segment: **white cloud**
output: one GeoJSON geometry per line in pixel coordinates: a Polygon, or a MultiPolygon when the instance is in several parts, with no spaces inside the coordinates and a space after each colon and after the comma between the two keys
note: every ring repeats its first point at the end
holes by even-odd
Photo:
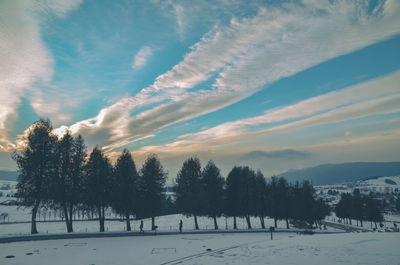
{"type": "Polygon", "coordinates": [[[184,59],[169,71],[159,76],[151,86],[145,88],[134,97],[124,99],[101,110],[97,116],[73,125],[76,130],[86,135],[90,135],[102,140],[101,144],[108,145],[112,142],[119,141],[126,144],[126,139],[145,136],[174,123],[214,111],[240,100],[252,94],[265,85],[284,77],[289,76],[327,60],[356,50],[390,37],[399,32],[400,17],[396,14],[400,9],[396,1],[388,1],[376,12],[368,13],[367,1],[333,1],[316,2],[304,1],[303,5],[286,4],[281,7],[261,8],[254,17],[239,19],[233,18],[227,26],[217,25],[198,42],[191,49],[184,59]],[[187,91],[218,74],[218,78],[213,86],[196,92],[187,91]],[[131,112],[147,105],[164,101],[163,105],[131,117],[131,112]]]}
{"type": "Polygon", "coordinates": [[[12,121],[18,118],[17,109],[22,97],[26,96],[26,92],[37,92],[38,88],[34,85],[38,83],[44,84],[51,80],[53,71],[53,63],[51,55],[41,39],[40,30],[40,23],[44,16],[43,12],[52,12],[59,16],[64,16],[65,13],[77,7],[81,1],[50,1],[46,0],[42,1],[38,0],[34,1],[22,0],[5,0],[0,2],[0,15],[1,19],[0,38],[0,148],[13,148],[14,144],[9,139],[10,129],[12,121]]]}
{"type": "Polygon", "coordinates": [[[145,66],[147,63],[147,62],[152,55],[153,51],[149,46],[143,46],[138,52],[135,57],[133,62],[132,67],[134,70],[138,70],[145,66]]]}
{"type": "MultiPolygon", "coordinates": [[[[268,112],[264,115],[232,122],[228,122],[200,132],[182,135],[177,141],[160,146],[146,146],[137,151],[137,153],[150,153],[156,151],[175,154],[192,153],[207,150],[220,149],[230,145],[234,142],[239,143],[243,140],[258,136],[320,125],[324,124],[335,123],[382,114],[396,113],[400,112],[400,93],[398,86],[400,79],[400,70],[388,76],[367,82],[323,95],[317,96],[300,102],[290,106],[283,107],[271,112],[268,112]],[[286,124],[271,127],[267,129],[251,130],[252,126],[258,126],[281,121],[286,121],[286,124]]],[[[232,152],[232,147],[228,147],[232,152]]]]}
{"type": "MultiPolygon", "coordinates": [[[[237,121],[224,123],[212,128],[196,133],[182,135],[181,138],[202,139],[214,139],[220,137],[224,137],[236,135],[246,131],[253,126],[258,126],[278,122],[297,119],[304,119],[310,116],[328,112],[329,113],[334,113],[336,108],[347,109],[344,107],[351,106],[353,111],[356,103],[365,102],[377,102],[382,98],[386,100],[396,99],[399,93],[398,85],[400,81],[400,70],[387,76],[366,82],[353,86],[304,100],[292,105],[269,111],[262,115],[237,121]]],[[[300,124],[305,122],[303,120],[297,123],[300,124]]]]}

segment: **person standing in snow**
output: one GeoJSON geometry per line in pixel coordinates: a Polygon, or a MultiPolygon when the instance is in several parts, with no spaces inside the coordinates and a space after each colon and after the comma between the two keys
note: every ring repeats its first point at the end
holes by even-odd
{"type": "Polygon", "coordinates": [[[143,232],[143,220],[141,220],[140,227],[140,232],[143,232]]]}
{"type": "Polygon", "coordinates": [[[179,224],[179,229],[181,234],[182,232],[182,227],[183,223],[181,219],[180,221],[179,224]]]}

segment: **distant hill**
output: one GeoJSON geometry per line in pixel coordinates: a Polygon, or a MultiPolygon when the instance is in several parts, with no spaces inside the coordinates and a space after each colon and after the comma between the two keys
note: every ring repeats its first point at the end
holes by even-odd
{"type": "Polygon", "coordinates": [[[400,162],[357,162],[353,163],[333,164],[323,164],[315,167],[298,170],[291,170],[278,176],[283,176],[290,182],[305,180],[309,180],[315,185],[323,185],[336,184],[344,182],[349,182],[364,179],[376,178],[378,176],[400,176],[400,162]]]}
{"type": "Polygon", "coordinates": [[[0,180],[17,181],[18,173],[17,171],[8,171],[0,170],[0,180]]]}

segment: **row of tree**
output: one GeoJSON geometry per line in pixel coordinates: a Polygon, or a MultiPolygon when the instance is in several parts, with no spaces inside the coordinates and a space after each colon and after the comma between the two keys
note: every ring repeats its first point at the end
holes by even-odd
{"type": "Polygon", "coordinates": [[[354,189],[353,194],[349,193],[343,193],[340,200],[335,209],[336,216],[342,219],[346,223],[352,224],[352,219],[357,221],[357,226],[359,221],[361,226],[363,226],[363,221],[369,221],[375,223],[375,228],[377,228],[377,222],[382,222],[383,220],[381,205],[379,201],[373,198],[372,194],[366,196],[361,194],[359,189],[354,189]]]}
{"type": "MultiPolygon", "coordinates": [[[[32,208],[31,233],[37,233],[36,218],[39,208],[44,207],[63,212],[68,233],[73,231],[73,216],[76,211],[82,209],[97,213],[101,233],[104,229],[106,210],[111,207],[115,212],[126,219],[127,230],[131,231],[130,222],[131,215],[137,218],[152,217],[152,229],[156,229],[154,217],[161,214],[166,201],[163,191],[167,175],[156,155],[149,156],[138,172],[133,159],[128,149],[122,152],[113,166],[101,148],[95,147],[88,156],[82,136],[73,137],[69,131],[60,139],[55,135],[50,121],[42,119],[32,125],[27,137],[25,148],[20,152],[15,152],[13,156],[19,168],[19,176],[16,195],[22,205],[32,208]]],[[[289,185],[286,179],[273,177],[268,184],[260,170],[256,172],[248,167],[233,167],[225,181],[216,165],[210,160],[202,170],[199,158],[189,158],[183,164],[176,178],[176,196],[175,205],[169,202],[169,207],[176,207],[180,213],[194,216],[195,228],[198,229],[197,216],[207,216],[213,218],[215,229],[219,229],[216,218],[222,215],[233,217],[235,230],[237,228],[236,217],[245,217],[249,230],[251,227],[250,216],[260,217],[261,226],[265,229],[264,218],[268,216],[274,219],[277,227],[277,220],[284,219],[289,229],[289,220],[311,224],[320,220],[329,214],[329,209],[322,201],[315,199],[313,186],[308,182],[289,185]]]]}
{"type": "Polygon", "coordinates": [[[164,200],[163,189],[167,175],[157,157],[151,154],[147,159],[138,173],[131,155],[127,149],[122,152],[114,166],[100,148],[95,147],[88,157],[82,136],[72,137],[69,131],[60,139],[55,135],[50,121],[41,119],[32,126],[27,137],[25,147],[20,153],[16,152],[12,155],[18,166],[19,172],[16,198],[17,196],[21,205],[32,208],[31,227],[31,234],[37,233],[36,218],[39,208],[44,207],[63,211],[68,233],[73,231],[72,221],[74,212],[80,209],[84,209],[97,212],[101,232],[104,231],[104,225],[106,209],[110,207],[117,213],[126,218],[127,230],[130,230],[130,216],[134,214],[143,217],[152,217],[152,227],[154,228],[154,217],[161,213],[164,200]]]}
{"type": "Polygon", "coordinates": [[[214,219],[214,227],[218,230],[217,217],[223,215],[233,217],[234,222],[233,227],[237,230],[236,218],[241,217],[245,218],[249,229],[251,229],[250,216],[259,217],[262,228],[265,228],[264,220],[267,216],[274,219],[276,228],[278,220],[285,220],[288,229],[290,220],[310,225],[321,220],[330,213],[328,206],[323,201],[315,199],[315,192],[312,185],[308,182],[298,183],[291,185],[283,178],[272,177],[271,181],[267,183],[261,171],[256,172],[248,167],[234,167],[230,172],[225,181],[216,165],[210,160],[202,170],[199,158],[190,158],[185,161],[176,178],[176,206],[181,213],[194,216],[195,229],[198,229],[197,216],[207,216],[214,219]]]}

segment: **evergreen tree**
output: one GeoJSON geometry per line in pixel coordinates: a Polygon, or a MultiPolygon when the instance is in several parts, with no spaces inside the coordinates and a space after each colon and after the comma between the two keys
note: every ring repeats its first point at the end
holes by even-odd
{"type": "Polygon", "coordinates": [[[234,216],[234,229],[237,229],[236,221],[236,217],[244,217],[247,223],[248,229],[252,229],[251,228],[250,216],[256,215],[257,195],[257,188],[256,177],[255,172],[248,167],[237,167],[235,166],[228,175],[227,179],[226,190],[226,212],[228,216],[234,216]]]}
{"type": "Polygon", "coordinates": [[[234,166],[227,176],[226,184],[225,197],[225,211],[228,216],[232,216],[234,219],[233,228],[237,229],[236,217],[242,215],[242,210],[243,206],[241,205],[242,201],[238,198],[242,191],[242,187],[241,167],[234,166]]]}
{"type": "Polygon", "coordinates": [[[156,155],[150,155],[146,160],[143,165],[140,171],[139,179],[138,183],[139,195],[139,203],[138,212],[139,216],[144,217],[152,217],[152,230],[156,230],[155,221],[155,216],[161,214],[163,207],[163,201],[165,200],[163,192],[163,187],[164,187],[167,175],[163,168],[163,167],[156,155]]]}
{"type": "Polygon", "coordinates": [[[276,209],[276,215],[277,219],[284,219],[286,222],[286,228],[289,229],[289,224],[288,219],[290,216],[290,207],[291,199],[290,188],[288,183],[284,177],[280,177],[278,180],[276,187],[276,191],[274,191],[278,194],[275,196],[275,201],[274,201],[276,209]]]}
{"type": "Polygon", "coordinates": [[[256,175],[255,182],[255,192],[256,202],[254,215],[259,217],[260,218],[261,228],[265,230],[265,225],[264,221],[265,217],[269,214],[269,203],[270,205],[267,186],[264,176],[260,170],[258,170],[256,175]]]}
{"type": "Polygon", "coordinates": [[[279,209],[280,205],[279,204],[280,196],[278,190],[278,179],[274,176],[273,176],[267,186],[268,192],[269,190],[268,196],[269,194],[270,207],[269,211],[270,217],[274,219],[274,227],[277,228],[277,220],[279,219],[280,215],[279,209]]]}
{"type": "Polygon", "coordinates": [[[110,206],[112,190],[112,167],[109,160],[104,153],[100,148],[96,146],[93,150],[90,155],[87,163],[85,167],[85,172],[86,172],[84,188],[85,192],[85,201],[88,206],[97,210],[98,214],[99,221],[100,227],[100,232],[104,232],[105,211],[108,206],[110,206]]]}
{"type": "Polygon", "coordinates": [[[51,197],[56,208],[60,207],[62,209],[65,219],[68,232],[73,232],[73,227],[72,223],[73,215],[78,203],[80,202],[81,198],[83,182],[83,167],[85,162],[86,150],[82,136],[75,138],[71,136],[70,131],[67,131],[66,133],[58,143],[57,147],[58,161],[58,173],[52,184],[51,197]]]}
{"type": "Polygon", "coordinates": [[[139,175],[138,175],[134,161],[130,153],[127,149],[124,149],[117,161],[114,169],[113,180],[113,195],[112,206],[116,213],[125,217],[126,219],[126,223],[127,231],[131,231],[130,220],[130,215],[136,212],[137,207],[138,203],[138,181],[139,175]]]}
{"type": "Polygon", "coordinates": [[[362,224],[363,218],[363,200],[361,197],[360,190],[358,189],[354,189],[352,198],[352,202],[351,209],[352,207],[351,214],[352,219],[358,220],[357,221],[357,227],[358,225],[358,221],[360,221],[361,225],[362,226],[363,226],[363,222],[362,224]]]}
{"type": "Polygon", "coordinates": [[[400,212],[400,196],[398,196],[396,200],[396,210],[400,212]]]}
{"type": "Polygon", "coordinates": [[[243,185],[242,188],[242,192],[239,196],[239,199],[243,202],[239,203],[242,205],[241,216],[245,218],[247,225],[248,229],[252,229],[250,218],[252,216],[257,216],[257,204],[259,203],[257,200],[257,188],[258,190],[256,179],[256,175],[254,171],[247,166],[241,168],[241,177],[243,185]]]}
{"type": "Polygon", "coordinates": [[[47,186],[51,181],[52,177],[56,175],[57,171],[57,159],[56,148],[57,138],[52,132],[52,126],[50,120],[40,119],[39,121],[34,123],[29,130],[26,140],[26,145],[21,153],[13,152],[13,158],[17,164],[19,173],[18,180],[16,198],[17,196],[21,205],[32,208],[31,215],[31,233],[34,234],[38,233],[36,225],[36,218],[39,207],[49,201],[49,187],[47,186]]]}
{"type": "Polygon", "coordinates": [[[377,222],[382,222],[383,220],[383,216],[380,208],[380,204],[377,200],[373,198],[371,194],[365,198],[365,220],[370,221],[372,227],[372,221],[375,225],[376,230],[377,228],[377,222]]]}
{"type": "Polygon", "coordinates": [[[336,216],[339,218],[343,219],[346,223],[350,222],[351,225],[352,207],[352,201],[353,203],[352,195],[348,193],[343,193],[341,196],[341,198],[337,205],[335,209],[336,216]]]}
{"type": "Polygon", "coordinates": [[[177,175],[176,182],[176,205],[179,211],[184,214],[189,216],[193,214],[195,225],[195,229],[198,230],[199,228],[197,220],[197,216],[204,213],[203,208],[204,197],[201,182],[201,167],[200,160],[196,157],[191,157],[184,162],[180,170],[177,175]]]}
{"type": "Polygon", "coordinates": [[[213,162],[214,161],[209,161],[205,168],[203,169],[201,181],[203,190],[204,209],[204,214],[214,219],[214,227],[217,231],[218,227],[216,217],[222,216],[223,208],[223,193],[224,179],[220,176],[220,171],[213,162]]]}
{"type": "Polygon", "coordinates": [[[321,226],[321,222],[326,216],[330,215],[330,210],[329,206],[321,199],[317,199],[319,200],[314,200],[313,209],[313,214],[314,212],[313,219],[314,219],[313,221],[317,222],[319,226],[321,226]]]}

